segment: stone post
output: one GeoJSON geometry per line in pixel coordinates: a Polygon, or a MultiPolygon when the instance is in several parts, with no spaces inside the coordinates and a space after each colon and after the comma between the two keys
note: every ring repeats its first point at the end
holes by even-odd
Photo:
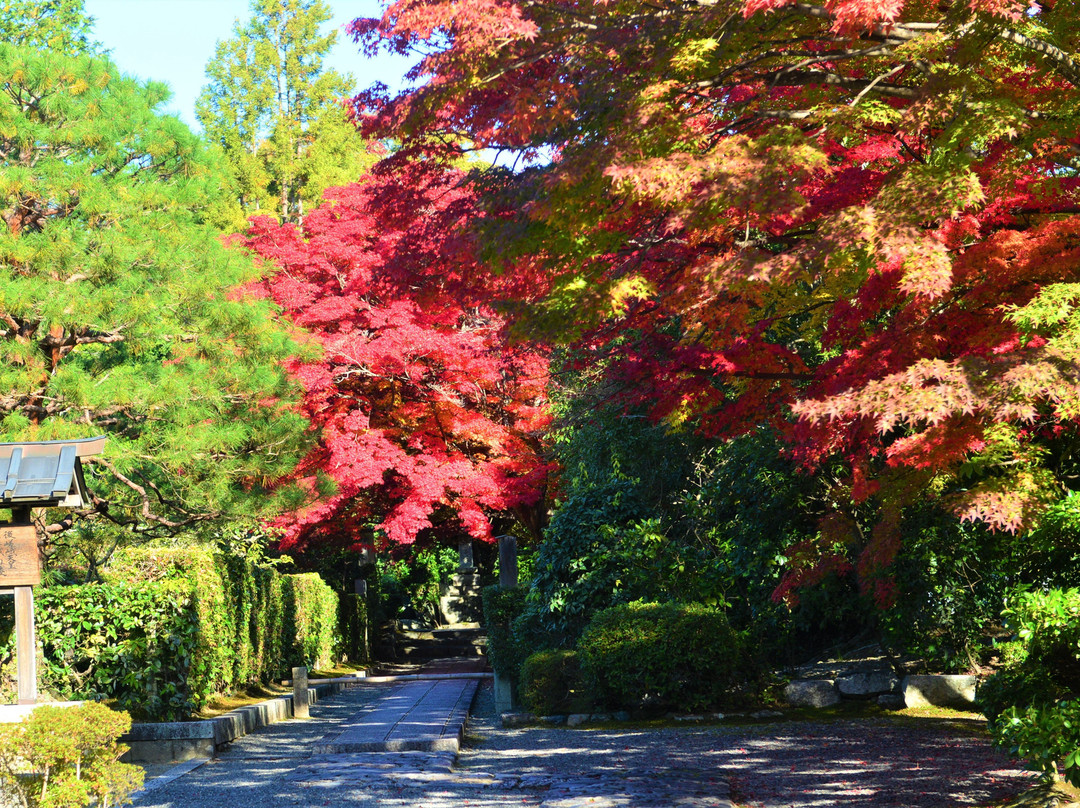
{"type": "Polygon", "coordinates": [[[370,649],[368,627],[368,584],[366,579],[359,578],[354,580],[354,590],[357,597],[363,606],[362,646],[363,660],[366,665],[370,660],[370,649]]]}
{"type": "Polygon", "coordinates": [[[500,569],[499,580],[500,589],[509,589],[516,588],[518,584],[518,567],[516,538],[512,536],[499,536],[499,565],[500,569]]]}
{"type": "Polygon", "coordinates": [[[309,719],[308,678],[308,669],[305,667],[293,667],[292,672],[293,698],[293,718],[301,719],[309,719]]]}
{"type": "MultiPolygon", "coordinates": [[[[499,588],[503,590],[516,588],[518,584],[518,571],[516,538],[512,536],[499,536],[499,588]]],[[[500,713],[512,710],[517,705],[515,682],[508,676],[496,669],[494,679],[494,694],[496,711],[500,713]]]]}

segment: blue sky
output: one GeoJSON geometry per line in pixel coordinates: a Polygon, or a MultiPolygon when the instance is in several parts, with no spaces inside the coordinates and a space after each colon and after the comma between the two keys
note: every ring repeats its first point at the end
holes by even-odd
{"type": "MultiPolygon", "coordinates": [[[[199,129],[194,113],[195,100],[205,81],[205,65],[213,55],[216,41],[230,37],[235,18],[245,21],[250,17],[249,0],[85,0],[86,11],[95,21],[95,38],[111,51],[112,60],[127,74],[167,82],[175,95],[163,111],[176,113],[194,129],[199,129]]],[[[409,66],[407,61],[389,56],[368,61],[342,32],[327,61],[328,65],[343,73],[351,73],[360,89],[380,80],[393,88],[400,85],[401,76],[409,66]]],[[[382,4],[379,0],[329,0],[333,16],[326,26],[339,28],[356,17],[380,15],[382,4]]]]}

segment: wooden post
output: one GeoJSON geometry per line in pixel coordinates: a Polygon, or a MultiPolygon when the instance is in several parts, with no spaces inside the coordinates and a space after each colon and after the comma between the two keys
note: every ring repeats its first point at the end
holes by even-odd
{"type": "Polygon", "coordinates": [[[301,718],[305,719],[309,718],[308,681],[308,669],[305,667],[293,667],[292,672],[293,696],[293,718],[301,718]]]}
{"type": "Polygon", "coordinates": [[[33,591],[31,586],[14,586],[15,604],[17,678],[17,696],[19,705],[37,704],[37,661],[34,616],[33,591]]]}
{"type": "Polygon", "coordinates": [[[12,509],[14,524],[0,524],[0,586],[11,586],[10,591],[15,598],[17,700],[19,704],[35,704],[37,700],[37,656],[33,594],[32,587],[40,582],[40,564],[36,529],[30,522],[30,508],[20,506],[12,509]]]}
{"type": "Polygon", "coordinates": [[[366,579],[358,578],[354,580],[354,591],[360,602],[363,606],[362,646],[361,650],[363,661],[366,665],[370,660],[370,650],[368,630],[368,603],[367,599],[368,591],[368,584],[366,579]]]}

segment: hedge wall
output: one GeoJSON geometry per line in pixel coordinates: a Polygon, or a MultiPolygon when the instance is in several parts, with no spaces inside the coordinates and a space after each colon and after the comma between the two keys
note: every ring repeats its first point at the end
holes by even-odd
{"type": "Polygon", "coordinates": [[[103,583],[36,589],[37,634],[44,656],[39,685],[54,697],[65,699],[113,699],[139,719],[174,720],[188,717],[216,693],[281,677],[294,666],[326,667],[346,653],[355,658],[357,650],[344,647],[338,633],[339,597],[315,574],[287,575],[241,558],[216,555],[205,549],[127,549],[112,562],[103,583]]]}

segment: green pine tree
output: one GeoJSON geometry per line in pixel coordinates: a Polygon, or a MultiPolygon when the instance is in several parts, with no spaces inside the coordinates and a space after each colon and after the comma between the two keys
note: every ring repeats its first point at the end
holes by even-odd
{"type": "Polygon", "coordinates": [[[91,39],[93,19],[85,14],[84,0],[4,0],[0,8],[0,41],[74,55],[101,52],[101,44],[91,39]]]}
{"type": "Polygon", "coordinates": [[[170,95],[164,84],[127,79],[103,56],[65,54],[0,42],[0,354],[0,440],[48,440],[109,434],[104,458],[91,464],[88,484],[97,498],[89,517],[105,517],[138,531],[174,531],[190,524],[259,513],[280,504],[268,486],[292,469],[303,452],[304,423],[289,407],[293,393],[280,364],[296,348],[275,320],[271,308],[234,290],[258,276],[258,267],[241,251],[222,244],[219,226],[236,218],[228,168],[179,119],[154,112],[170,95]]]}
{"type": "Polygon", "coordinates": [[[252,18],[246,25],[236,21],[233,38],[218,42],[215,54],[207,66],[208,82],[197,101],[196,114],[209,139],[222,146],[236,181],[239,202],[246,215],[275,213],[284,221],[298,221],[308,209],[318,204],[326,187],[354,180],[373,160],[349,119],[342,101],[354,85],[352,77],[324,68],[324,58],[336,40],[337,32],[319,33],[323,24],[330,18],[330,11],[324,0],[252,0],[252,18]]]}

